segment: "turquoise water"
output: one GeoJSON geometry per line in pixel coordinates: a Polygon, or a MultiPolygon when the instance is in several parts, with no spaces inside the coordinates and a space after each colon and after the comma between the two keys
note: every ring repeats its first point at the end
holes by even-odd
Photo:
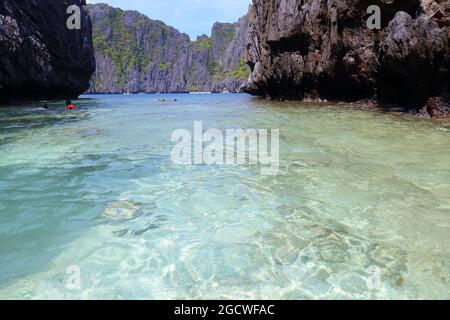
{"type": "Polygon", "coordinates": [[[0,298],[65,299],[155,299],[188,298],[291,299],[450,298],[450,128],[448,124],[379,112],[331,106],[300,105],[294,102],[268,102],[241,95],[132,95],[128,96],[85,96],[75,102],[79,108],[76,112],[64,112],[60,103],[51,103],[48,112],[35,104],[0,109],[0,298]],[[174,144],[170,140],[173,129],[184,128],[192,131],[194,120],[202,120],[204,128],[257,128],[280,129],[280,170],[278,175],[264,176],[256,166],[182,166],[173,164],[170,155],[174,144]],[[72,265],[80,269],[79,289],[68,285],[72,265]],[[374,267],[379,280],[375,287],[369,285],[374,278],[374,267]],[[177,98],[178,102],[158,102],[162,98],[177,98]]]}

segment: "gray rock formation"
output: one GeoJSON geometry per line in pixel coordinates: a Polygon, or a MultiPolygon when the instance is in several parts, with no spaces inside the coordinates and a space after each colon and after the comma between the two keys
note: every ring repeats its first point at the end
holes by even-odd
{"type": "Polygon", "coordinates": [[[245,17],[235,24],[217,23],[213,26],[211,38],[202,36],[193,41],[186,35],[160,21],[155,21],[136,11],[124,11],[104,4],[88,5],[89,14],[93,22],[93,31],[95,54],[97,63],[95,75],[92,79],[89,93],[107,93],[142,92],[146,93],[165,92],[208,91],[214,92],[229,91],[237,92],[248,77],[250,71],[244,62],[245,46],[247,35],[247,21],[245,17]]]}
{"type": "Polygon", "coordinates": [[[423,106],[429,97],[448,91],[449,61],[449,0],[438,1],[416,0],[407,1],[367,0],[254,0],[249,12],[249,38],[246,59],[252,70],[250,79],[245,86],[245,91],[252,94],[274,98],[321,98],[345,100],[356,100],[376,97],[382,101],[408,104],[412,106],[423,106]],[[367,8],[373,4],[379,5],[382,13],[382,30],[370,30],[367,26],[367,8]]]}
{"type": "Polygon", "coordinates": [[[0,100],[50,99],[55,98],[75,98],[89,87],[89,81],[95,67],[91,33],[91,23],[89,17],[83,9],[81,17],[81,30],[69,30],[66,25],[66,21],[69,16],[65,13],[69,5],[76,4],[80,6],[85,5],[85,0],[46,0],[32,1],[0,0],[0,100]]]}
{"type": "Polygon", "coordinates": [[[385,36],[380,43],[380,49],[378,58],[379,66],[378,70],[379,74],[378,89],[380,99],[390,101],[400,100],[411,103],[418,102],[423,103],[428,98],[440,94],[443,88],[443,84],[448,80],[448,42],[446,33],[437,23],[424,14],[414,19],[405,12],[398,12],[386,28],[385,36]]]}

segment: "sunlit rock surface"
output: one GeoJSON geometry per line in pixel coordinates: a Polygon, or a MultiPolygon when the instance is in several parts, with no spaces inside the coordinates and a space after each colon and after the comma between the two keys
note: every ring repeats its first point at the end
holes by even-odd
{"type": "Polygon", "coordinates": [[[211,37],[205,35],[198,37],[195,41],[191,41],[188,35],[180,32],[160,21],[153,20],[136,11],[124,11],[104,4],[88,5],[88,10],[93,22],[94,45],[97,64],[95,74],[91,82],[90,93],[139,93],[204,91],[215,92],[229,91],[237,92],[248,77],[250,71],[244,62],[245,47],[248,29],[246,16],[242,18],[236,23],[217,23],[213,25],[211,37]]]}

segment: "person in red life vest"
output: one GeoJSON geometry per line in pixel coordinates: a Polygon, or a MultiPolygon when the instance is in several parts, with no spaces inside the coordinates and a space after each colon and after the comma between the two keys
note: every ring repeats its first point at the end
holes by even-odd
{"type": "Polygon", "coordinates": [[[72,101],[66,101],[65,111],[66,110],[76,110],[76,107],[70,102],[72,101]]]}

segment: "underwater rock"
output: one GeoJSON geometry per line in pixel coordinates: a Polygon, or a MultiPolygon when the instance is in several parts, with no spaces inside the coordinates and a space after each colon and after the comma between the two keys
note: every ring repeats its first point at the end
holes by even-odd
{"type": "Polygon", "coordinates": [[[117,221],[118,220],[128,220],[133,219],[142,214],[142,211],[140,207],[142,203],[132,201],[124,200],[119,200],[121,201],[116,201],[109,204],[101,216],[101,217],[117,221]]]}

